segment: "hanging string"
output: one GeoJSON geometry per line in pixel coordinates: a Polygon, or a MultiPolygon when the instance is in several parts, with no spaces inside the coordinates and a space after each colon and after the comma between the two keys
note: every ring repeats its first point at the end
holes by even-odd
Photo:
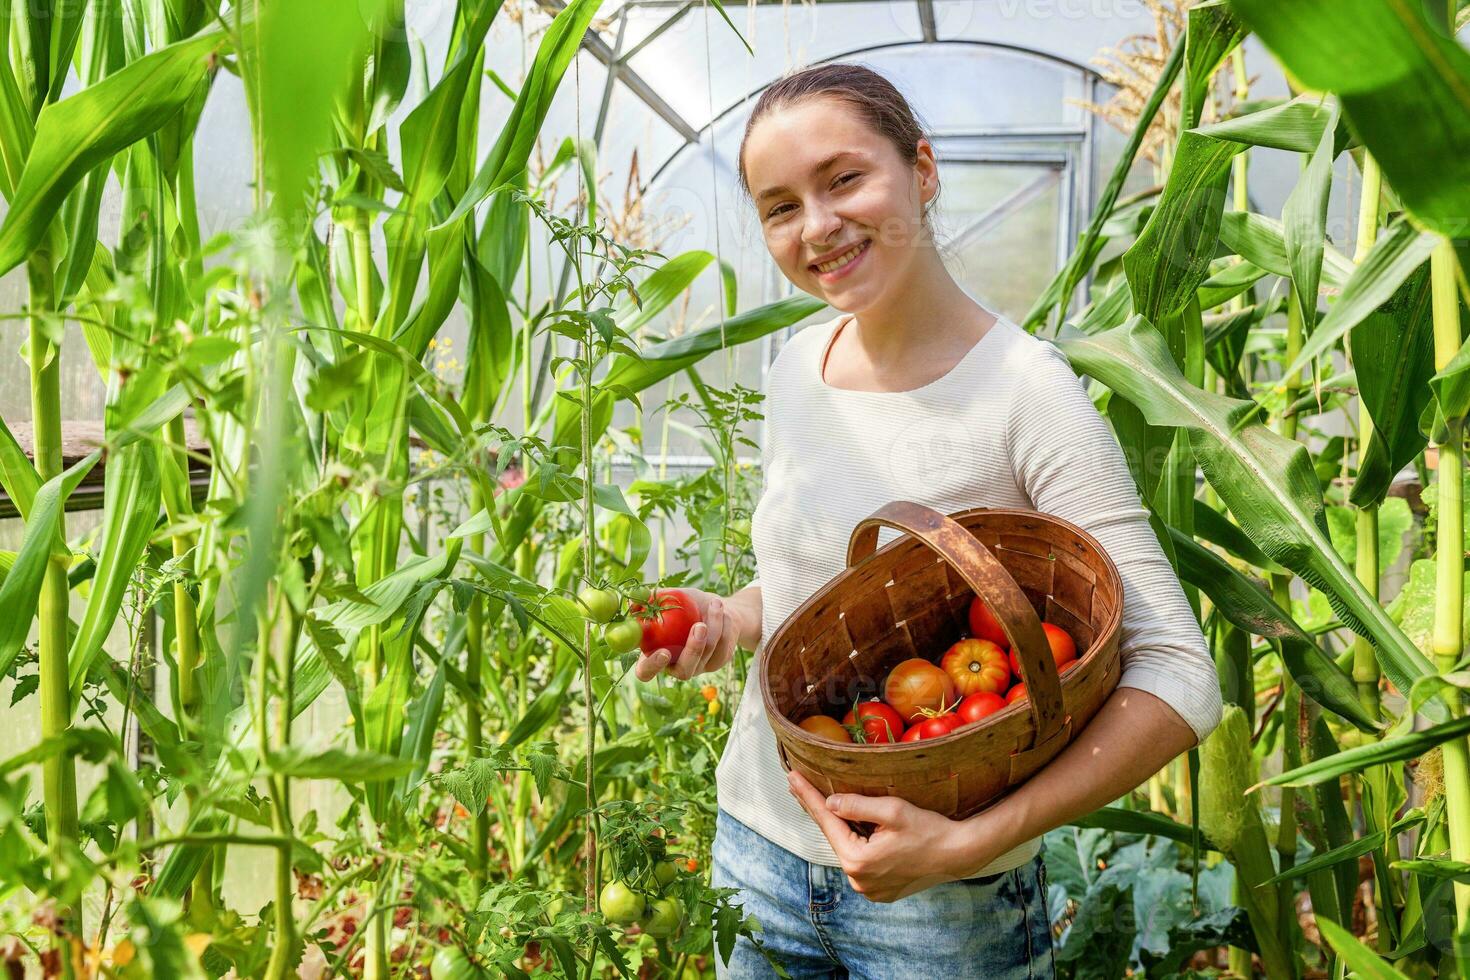
{"type": "Polygon", "coordinates": [[[715,236],[715,246],[717,263],[716,304],[720,322],[721,344],[725,357],[726,382],[730,382],[733,362],[732,353],[727,343],[724,300],[724,264],[722,255],[720,229],[720,214],[718,187],[716,129],[713,95],[712,68],[708,0],[702,0],[703,16],[703,25],[706,65],[707,115],[708,120],[712,213],[715,236]]]}

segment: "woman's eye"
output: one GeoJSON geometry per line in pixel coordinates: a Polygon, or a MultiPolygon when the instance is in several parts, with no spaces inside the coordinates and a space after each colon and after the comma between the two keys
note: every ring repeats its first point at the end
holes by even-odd
{"type": "Polygon", "coordinates": [[[841,183],[846,183],[850,177],[854,179],[861,175],[855,172],[842,175],[838,180],[841,183]]]}

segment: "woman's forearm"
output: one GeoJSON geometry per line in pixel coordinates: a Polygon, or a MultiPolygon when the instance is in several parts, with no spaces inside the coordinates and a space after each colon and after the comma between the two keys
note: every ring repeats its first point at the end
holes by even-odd
{"type": "Polygon", "coordinates": [[[737,644],[747,650],[754,651],[761,640],[762,632],[762,594],[760,585],[749,585],[722,601],[725,606],[735,617],[739,625],[737,644]]]}
{"type": "Polygon", "coordinates": [[[1134,688],[1118,687],[1086,727],[1052,762],[996,805],[960,823],[963,831],[956,835],[954,865],[970,877],[1007,850],[1110,803],[1134,789],[1198,741],[1194,731],[1167,703],[1150,693],[1134,688]]]}

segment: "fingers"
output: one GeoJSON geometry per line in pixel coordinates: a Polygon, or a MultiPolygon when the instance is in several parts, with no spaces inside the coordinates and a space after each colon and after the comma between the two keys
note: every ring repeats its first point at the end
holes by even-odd
{"type": "Polygon", "coordinates": [[[806,777],[796,770],[788,772],[788,780],[791,791],[824,833],[844,866],[848,863],[846,856],[849,846],[856,835],[849,825],[827,807],[824,795],[814,787],[806,777]]]}
{"type": "Polygon", "coordinates": [[[641,654],[635,664],[634,669],[635,676],[641,681],[646,682],[650,681],[662,670],[669,665],[670,653],[666,648],[661,648],[650,654],[641,654]]]}

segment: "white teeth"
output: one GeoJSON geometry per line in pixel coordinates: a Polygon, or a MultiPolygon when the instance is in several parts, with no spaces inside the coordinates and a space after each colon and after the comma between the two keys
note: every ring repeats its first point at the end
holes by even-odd
{"type": "Polygon", "coordinates": [[[824,273],[830,272],[842,266],[852,259],[863,247],[867,243],[858,243],[860,244],[836,259],[817,265],[818,271],[824,273]]]}

